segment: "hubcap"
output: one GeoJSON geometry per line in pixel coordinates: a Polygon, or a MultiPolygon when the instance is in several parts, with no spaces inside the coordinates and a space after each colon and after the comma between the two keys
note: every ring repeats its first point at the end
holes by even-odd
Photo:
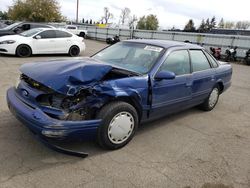
{"type": "Polygon", "coordinates": [[[29,49],[26,47],[22,47],[20,50],[20,55],[23,56],[27,56],[29,52],[29,49]]]}
{"type": "Polygon", "coordinates": [[[134,119],[132,115],[128,112],[121,112],[114,116],[109,125],[108,132],[108,137],[111,142],[115,144],[120,144],[127,140],[132,133],[134,128],[134,119]]]}
{"type": "Polygon", "coordinates": [[[214,106],[216,103],[218,99],[219,93],[218,88],[214,88],[211,93],[209,99],[209,105],[210,107],[214,107],[214,106]]]}
{"type": "Polygon", "coordinates": [[[74,56],[78,55],[78,48],[73,48],[71,51],[72,55],[74,56]]]}

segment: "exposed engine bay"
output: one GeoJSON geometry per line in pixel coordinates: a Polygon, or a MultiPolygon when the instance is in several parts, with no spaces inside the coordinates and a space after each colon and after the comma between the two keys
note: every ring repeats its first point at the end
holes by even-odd
{"type": "Polygon", "coordinates": [[[73,95],[69,88],[69,90],[67,95],[58,92],[45,85],[40,83],[36,81],[22,73],[20,79],[33,88],[42,92],[35,99],[39,106],[43,109],[46,114],[53,118],[60,119],[58,120],[78,121],[87,120],[95,118],[96,114],[101,107],[108,101],[112,100],[112,96],[108,96],[107,94],[102,94],[101,92],[94,89],[94,86],[104,81],[128,77],[135,76],[135,74],[130,72],[118,69],[113,69],[105,75],[99,82],[85,86],[74,88],[73,95]]]}

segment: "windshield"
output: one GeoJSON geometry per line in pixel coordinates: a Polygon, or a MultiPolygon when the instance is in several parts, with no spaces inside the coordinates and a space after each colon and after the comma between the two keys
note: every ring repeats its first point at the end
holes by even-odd
{"type": "Polygon", "coordinates": [[[135,72],[142,74],[149,72],[149,71],[155,63],[158,58],[163,51],[163,48],[146,44],[130,42],[121,42],[105,49],[93,56],[94,59],[100,60],[106,63],[126,69],[135,72]]]}
{"type": "Polygon", "coordinates": [[[22,22],[19,22],[12,24],[6,27],[4,27],[4,29],[9,30],[13,29],[15,27],[21,23],[22,22]]]}
{"type": "Polygon", "coordinates": [[[33,29],[20,33],[20,35],[26,37],[30,37],[36,34],[41,31],[43,30],[40,28],[36,28],[34,29],[33,29]]]}

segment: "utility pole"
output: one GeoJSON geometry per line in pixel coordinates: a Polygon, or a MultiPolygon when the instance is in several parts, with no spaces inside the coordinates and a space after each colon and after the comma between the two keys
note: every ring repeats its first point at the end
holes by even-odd
{"type": "Polygon", "coordinates": [[[78,17],[79,5],[79,0],[77,0],[77,4],[76,17],[76,23],[78,23],[78,17]]]}

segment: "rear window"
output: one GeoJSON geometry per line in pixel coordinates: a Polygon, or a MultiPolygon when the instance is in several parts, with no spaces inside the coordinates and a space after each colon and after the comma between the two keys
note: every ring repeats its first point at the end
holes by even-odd
{"type": "Polygon", "coordinates": [[[212,55],[205,51],[207,57],[214,68],[218,67],[218,63],[217,62],[212,56],[212,55]]]}
{"type": "Polygon", "coordinates": [[[202,50],[190,50],[191,61],[192,63],[193,72],[206,70],[211,68],[210,64],[209,64],[208,60],[202,50]]]}

